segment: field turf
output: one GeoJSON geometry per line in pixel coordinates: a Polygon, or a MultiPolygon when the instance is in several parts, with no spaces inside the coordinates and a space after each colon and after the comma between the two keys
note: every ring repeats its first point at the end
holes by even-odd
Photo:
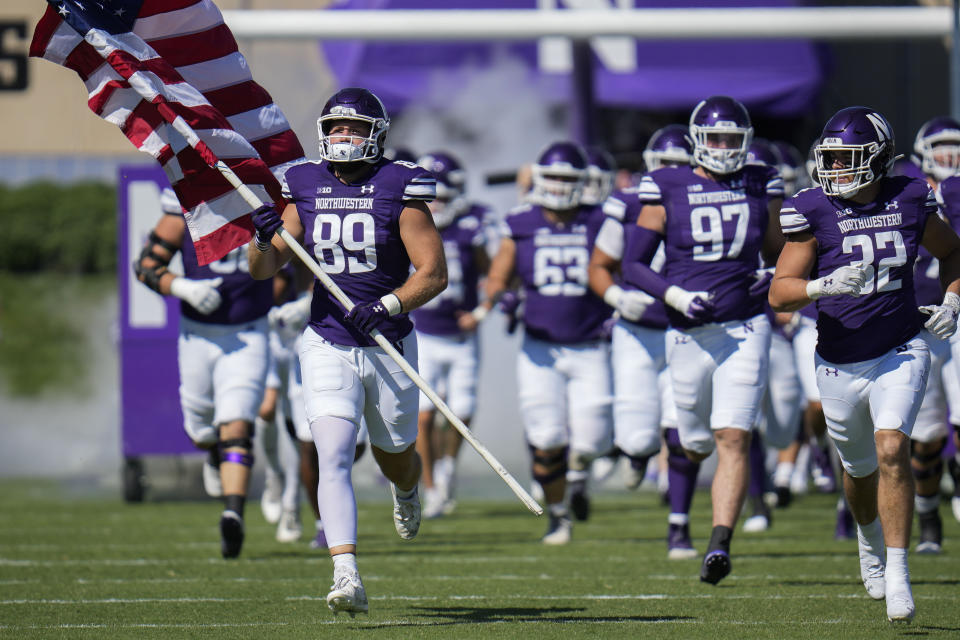
{"type": "MultiPolygon", "coordinates": [[[[247,507],[247,543],[239,561],[220,559],[215,502],[173,501],[126,505],[114,496],[80,491],[65,484],[0,481],[0,638],[505,638],[540,639],[549,638],[815,638],[960,637],[960,528],[944,504],[945,552],[939,556],[910,556],[918,615],[910,627],[893,627],[886,621],[884,603],[870,600],[859,582],[855,542],[833,540],[834,496],[810,495],[775,513],[774,528],[763,534],[735,533],[733,574],[716,587],[698,582],[699,560],[667,561],[664,538],[666,511],[652,493],[607,492],[596,497],[590,522],[577,524],[570,546],[549,548],[539,543],[546,522],[529,514],[518,502],[463,500],[454,516],[424,523],[417,540],[404,543],[393,530],[388,493],[372,494],[360,503],[360,568],[370,599],[370,616],[333,618],[323,600],[331,581],[331,560],[305,544],[277,544],[255,501],[247,507]]],[[[696,494],[693,517],[694,544],[702,551],[708,534],[708,492],[696,494]]]]}

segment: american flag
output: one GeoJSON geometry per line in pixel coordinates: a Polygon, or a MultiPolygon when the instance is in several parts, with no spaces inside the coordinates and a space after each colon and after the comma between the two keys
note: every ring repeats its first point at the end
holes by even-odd
{"type": "Polygon", "coordinates": [[[109,122],[115,123],[138,149],[153,156],[162,165],[180,201],[200,264],[214,261],[252,238],[251,207],[213,166],[219,157],[263,201],[284,205],[278,180],[289,166],[303,161],[304,151],[281,110],[263,88],[255,82],[219,9],[211,0],[51,0],[34,33],[29,53],[75,70],[87,86],[89,108],[109,122]],[[194,149],[171,125],[180,117],[196,132],[201,142],[194,149]]]}

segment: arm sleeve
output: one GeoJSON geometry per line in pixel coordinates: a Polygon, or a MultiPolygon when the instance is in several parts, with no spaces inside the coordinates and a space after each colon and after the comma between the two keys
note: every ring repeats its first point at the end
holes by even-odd
{"type": "Polygon", "coordinates": [[[662,241],[662,235],[644,227],[632,226],[625,230],[625,243],[624,254],[621,268],[624,275],[625,280],[663,301],[666,291],[670,285],[664,277],[652,269],[650,264],[662,241]]]}

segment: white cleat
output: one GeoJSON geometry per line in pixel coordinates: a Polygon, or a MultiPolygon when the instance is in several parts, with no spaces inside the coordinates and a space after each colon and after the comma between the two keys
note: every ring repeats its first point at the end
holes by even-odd
{"type": "Polygon", "coordinates": [[[742,531],[749,533],[755,533],[767,531],[769,529],[770,525],[768,518],[765,515],[760,514],[749,517],[744,523],[742,531]]]}
{"type": "Polygon", "coordinates": [[[400,537],[405,540],[410,540],[417,536],[421,521],[421,506],[417,487],[412,496],[408,498],[401,498],[397,496],[395,484],[391,483],[390,487],[393,500],[393,513],[395,528],[400,537]]]}
{"type": "Polygon", "coordinates": [[[542,540],[543,544],[550,545],[564,545],[569,543],[572,538],[572,520],[567,516],[555,516],[551,514],[549,526],[547,533],[543,536],[542,540]]]}
{"type": "Polygon", "coordinates": [[[216,498],[223,496],[223,490],[220,475],[220,470],[205,460],[202,469],[202,479],[204,489],[208,496],[216,498]]]}
{"type": "Polygon", "coordinates": [[[261,510],[265,520],[271,524],[277,524],[280,520],[283,511],[281,499],[282,498],[283,482],[283,478],[268,470],[265,477],[265,486],[261,498],[261,510]]]}
{"type": "Polygon", "coordinates": [[[358,613],[368,613],[369,606],[364,587],[357,572],[352,572],[335,577],[334,583],[326,598],[327,605],[335,615],[342,612],[348,613],[352,618],[358,613]]]}
{"type": "Polygon", "coordinates": [[[910,587],[907,584],[905,589],[898,589],[888,594],[886,598],[887,612],[888,620],[892,623],[910,623],[915,615],[915,606],[910,587]]]}
{"type": "Polygon", "coordinates": [[[279,520],[275,536],[277,541],[283,543],[288,543],[298,541],[302,535],[302,525],[300,519],[300,515],[298,510],[283,510],[279,520]]]}
{"type": "Polygon", "coordinates": [[[879,600],[884,599],[886,592],[885,569],[885,564],[883,559],[865,547],[862,543],[858,542],[859,548],[860,568],[862,580],[868,594],[872,599],[879,600]]]}

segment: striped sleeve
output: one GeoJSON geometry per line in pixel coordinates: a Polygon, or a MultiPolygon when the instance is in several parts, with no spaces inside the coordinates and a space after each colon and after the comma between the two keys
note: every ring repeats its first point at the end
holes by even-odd
{"type": "Polygon", "coordinates": [[[809,230],[810,226],[809,222],[804,214],[798,211],[795,205],[795,200],[792,199],[783,205],[780,212],[780,223],[782,231],[785,235],[796,233],[809,230]]]}
{"type": "Polygon", "coordinates": [[[405,185],[402,199],[405,201],[424,201],[428,202],[436,199],[436,178],[425,172],[417,175],[408,181],[405,185]]]}
{"type": "Polygon", "coordinates": [[[625,215],[627,206],[624,201],[612,195],[603,202],[602,210],[605,215],[618,221],[623,222],[625,215]]]}
{"type": "Polygon", "coordinates": [[[662,203],[662,196],[660,187],[650,175],[645,175],[641,180],[638,190],[638,197],[641,203],[645,205],[650,204],[658,204],[662,203]]]}
{"type": "Polygon", "coordinates": [[[779,173],[774,173],[767,182],[766,187],[766,193],[769,198],[784,198],[785,193],[783,180],[779,173]]]}

